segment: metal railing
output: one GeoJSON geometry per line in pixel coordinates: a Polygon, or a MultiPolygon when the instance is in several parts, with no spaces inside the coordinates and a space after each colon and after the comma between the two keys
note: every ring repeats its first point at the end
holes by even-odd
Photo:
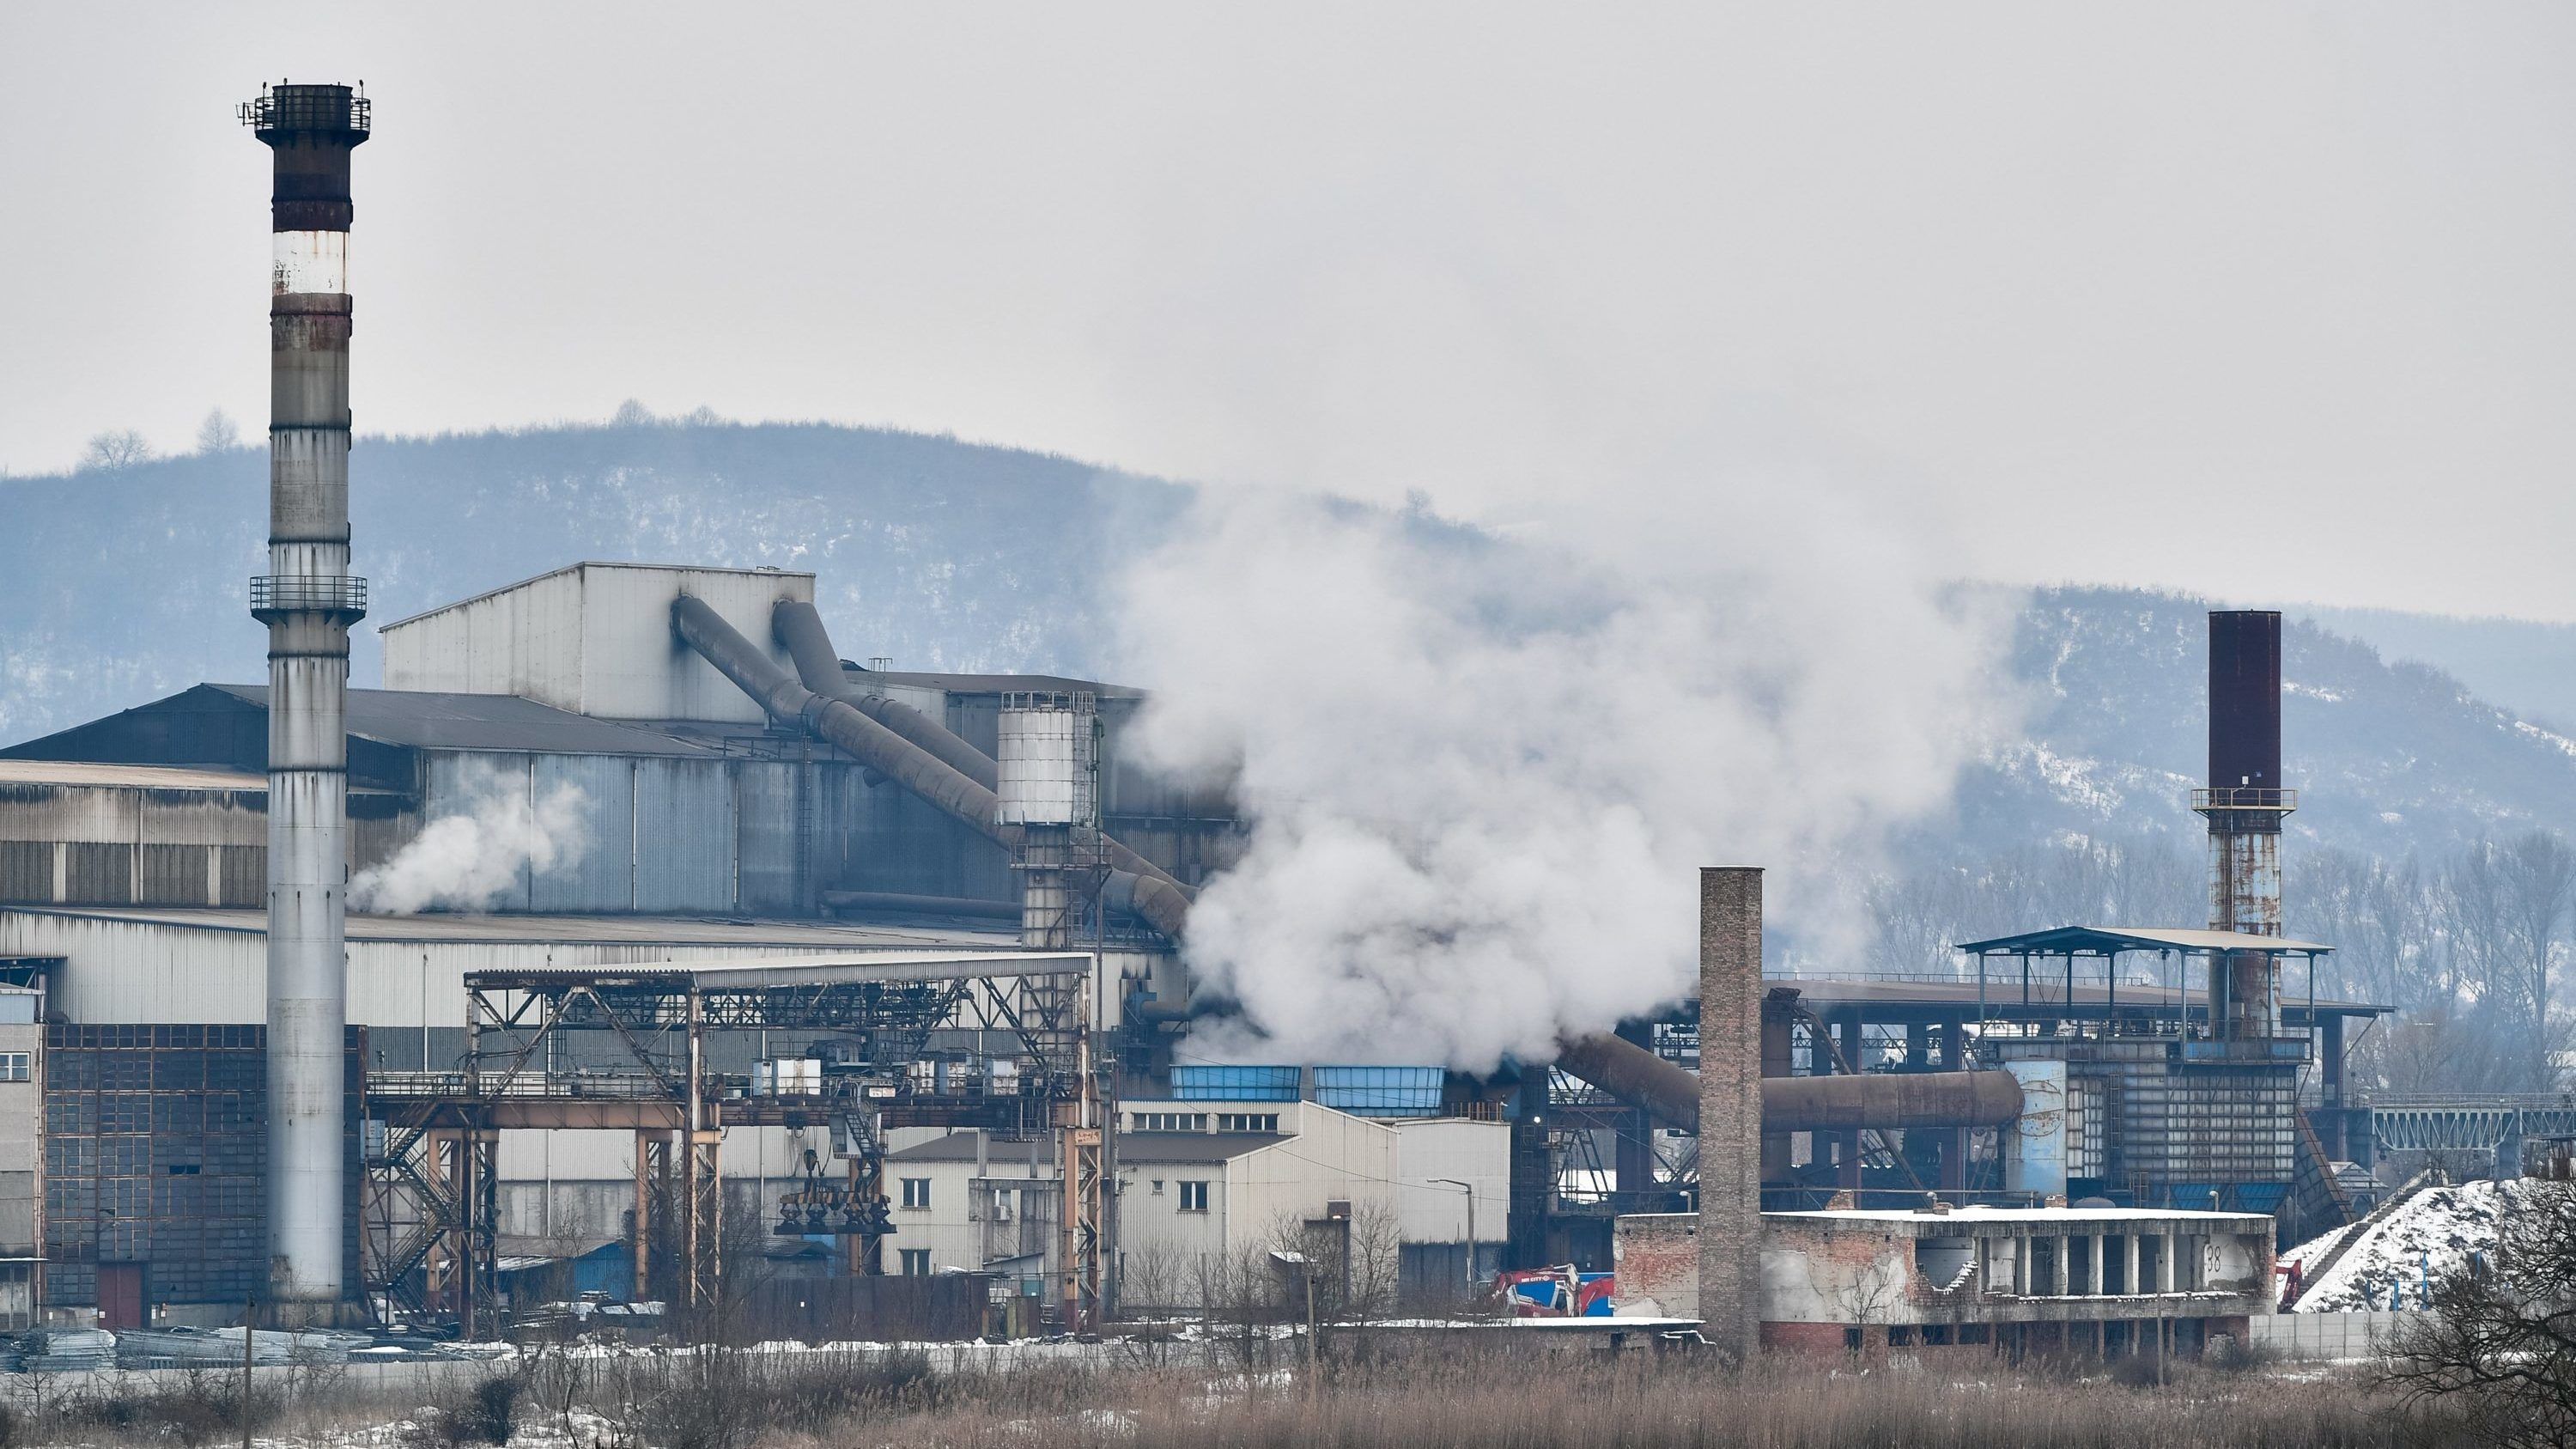
{"type": "Polygon", "coordinates": [[[2446,1110],[2479,1109],[2505,1111],[2576,1110],[2576,1093],[2512,1094],[2425,1094],[2378,1094],[2353,1105],[2366,1105],[2375,1110],[2446,1110]]]}
{"type": "Polygon", "coordinates": [[[2195,811],[2228,810],[2245,810],[2291,812],[2297,810],[2297,790],[2288,788],[2225,787],[2194,789],[2191,793],[2191,808],[2195,811]]]}
{"type": "Polygon", "coordinates": [[[274,575],[252,577],[249,582],[250,609],[255,613],[268,612],[322,611],[363,615],[368,605],[368,581],[355,575],[274,575]]]}
{"type": "Polygon", "coordinates": [[[237,112],[242,123],[262,133],[286,130],[342,131],[365,136],[371,129],[371,103],[361,90],[327,86],[289,86],[284,93],[264,88],[261,96],[241,104],[237,112]]]}
{"type": "Polygon", "coordinates": [[[670,1100],[671,1088],[643,1073],[592,1071],[558,1072],[524,1072],[512,1077],[497,1070],[485,1072],[478,1087],[462,1072],[371,1070],[366,1075],[365,1089],[369,1097],[400,1100],[484,1098],[612,1100],[670,1100]]]}

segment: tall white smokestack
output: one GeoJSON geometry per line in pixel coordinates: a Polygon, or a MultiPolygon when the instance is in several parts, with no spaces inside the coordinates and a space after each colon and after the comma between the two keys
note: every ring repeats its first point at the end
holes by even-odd
{"type": "Polygon", "coordinates": [[[250,581],[251,612],[269,628],[267,1066],[270,1313],[286,1322],[339,1317],[343,1301],[346,814],[345,712],[350,626],[365,615],[365,581],[349,575],[348,372],[351,306],[347,276],[351,152],[369,136],[369,103],[347,86],[282,84],[242,107],[242,118],[274,155],[270,572],[250,581]]]}

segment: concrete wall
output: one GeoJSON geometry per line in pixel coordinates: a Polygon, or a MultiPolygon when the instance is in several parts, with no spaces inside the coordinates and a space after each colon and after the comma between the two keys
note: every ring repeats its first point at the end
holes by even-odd
{"type": "MultiPolygon", "coordinates": [[[[0,1024],[0,1057],[13,1068],[23,1061],[25,1074],[0,1073],[0,1259],[41,1255],[44,1166],[41,1134],[43,1118],[44,1027],[34,1021],[34,992],[0,991],[0,1008],[15,1007],[0,1024]]],[[[15,1309],[0,1301],[0,1328],[30,1326],[18,1316],[29,1304],[15,1309]]]]}
{"type": "Polygon", "coordinates": [[[2316,1362],[2347,1361],[2374,1358],[2387,1351],[2391,1341],[2413,1314],[2385,1311],[2327,1313],[2288,1313],[2250,1318],[2250,1342],[2287,1360],[2316,1362]]]}
{"type": "Polygon", "coordinates": [[[761,721],[761,708],[678,640],[670,627],[669,606],[682,592],[700,598],[791,673],[793,665],[771,639],[769,607],[780,599],[812,600],[814,576],[805,573],[585,562],[387,626],[382,631],[386,688],[522,695],[567,710],[605,718],[761,721]]]}
{"type": "Polygon", "coordinates": [[[1697,1317],[1700,1312],[1699,1274],[1700,1270],[1699,1220],[1698,1214],[1637,1214],[1618,1218],[1613,1237],[1613,1261],[1617,1284],[1616,1311],[1625,1317],[1697,1317]]]}
{"type": "MultiPolygon", "coordinates": [[[[1221,1271],[1243,1255],[1268,1250],[1343,1200],[1399,1242],[1464,1242],[1465,1193],[1420,1181],[1427,1176],[1454,1176],[1479,1184],[1479,1233],[1489,1242],[1501,1237],[1508,1128],[1500,1124],[1453,1121],[1381,1122],[1358,1118],[1311,1103],[1128,1101],[1122,1112],[1202,1112],[1212,1120],[1223,1112],[1278,1112],[1287,1138],[1219,1161],[1179,1149],[1191,1133],[1122,1133],[1117,1148],[1119,1247],[1128,1276],[1130,1306],[1162,1308],[1196,1303],[1204,1275],[1221,1271]],[[1206,1208],[1183,1208],[1185,1183],[1205,1184],[1206,1208]]],[[[1032,1167],[1028,1144],[992,1141],[980,1177],[974,1160],[888,1161],[886,1176],[898,1233],[887,1249],[929,1248],[935,1268],[978,1268],[1021,1247],[1021,1235],[988,1219],[990,1189],[1032,1180],[1054,1187],[1055,1167],[1050,1149],[1032,1167]],[[930,1182],[931,1206],[905,1210],[899,1181],[909,1176],[930,1182]],[[989,1198],[980,1203],[972,1189],[981,1180],[989,1198]]],[[[1051,1256],[1055,1248],[1051,1216],[1040,1248],[1051,1256]]]]}
{"type": "Polygon", "coordinates": [[[1420,1119],[1389,1122],[1397,1136],[1398,1184],[1392,1196],[1399,1213],[1403,1240],[1412,1243],[1463,1243],[1469,1239],[1467,1192],[1431,1179],[1451,1179],[1474,1184],[1474,1229],[1480,1241],[1504,1241],[1508,1200],[1508,1123],[1453,1119],[1420,1119]]]}
{"type": "Polygon", "coordinates": [[[1325,1217],[1329,1201],[1349,1201],[1355,1214],[1372,1212],[1400,1222],[1395,1209],[1393,1181],[1397,1173],[1396,1134],[1383,1124],[1312,1106],[1301,1132],[1288,1142],[1259,1149],[1231,1161],[1226,1169],[1227,1200],[1225,1214],[1229,1247],[1240,1247],[1279,1241],[1304,1222],[1325,1217]]]}
{"type": "MultiPolygon", "coordinates": [[[[1759,1314],[1766,1342],[1802,1342],[1772,1331],[1783,1324],[1838,1329],[1814,1340],[1840,1345],[1840,1325],[1901,1326],[2232,1318],[2270,1312],[2270,1219],[2252,1215],[2076,1210],[1971,1209],[1948,1215],[1857,1212],[1773,1213],[1762,1218],[1762,1295],[1759,1314]],[[2161,1257],[2168,1250],[2174,1255],[2169,1277],[2161,1257]]],[[[1614,1244],[1620,1311],[1631,1316],[1700,1314],[1699,1220],[1691,1214],[1623,1215],[1616,1224],[1614,1244]]]]}

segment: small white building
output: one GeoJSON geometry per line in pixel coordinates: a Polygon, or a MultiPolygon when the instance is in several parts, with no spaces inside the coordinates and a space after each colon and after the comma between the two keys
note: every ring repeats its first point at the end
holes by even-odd
{"type": "MultiPolygon", "coordinates": [[[[1118,1258],[1123,1307],[1137,1311],[1196,1308],[1217,1283],[1258,1255],[1296,1245],[1312,1224],[1351,1234],[1353,1257],[1370,1259],[1382,1276],[1423,1291],[1444,1291],[1461,1276],[1472,1198],[1476,1238],[1490,1245],[1502,1239],[1507,1191],[1508,1125],[1452,1118],[1373,1121],[1311,1102],[1125,1101],[1115,1144],[1118,1258]]],[[[916,1274],[950,1270],[996,1271],[1028,1280],[1045,1279],[1057,1258],[1060,1191],[1051,1142],[996,1142],[980,1132],[942,1135],[889,1153],[884,1173],[897,1234],[888,1244],[888,1270],[916,1274]]]]}

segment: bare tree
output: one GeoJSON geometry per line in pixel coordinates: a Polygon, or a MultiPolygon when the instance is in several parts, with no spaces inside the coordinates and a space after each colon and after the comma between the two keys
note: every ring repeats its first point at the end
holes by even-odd
{"type": "Polygon", "coordinates": [[[2532,1182],[2526,1200],[2501,1218],[2498,1245],[2492,1257],[2443,1276],[2431,1290],[2432,1312],[2408,1315],[2382,1373],[2385,1382],[2414,1403],[2455,1410],[2477,1440],[2509,1449],[2565,1449],[2576,1444],[2576,1183],[2532,1182]]]}
{"type": "Polygon", "coordinates": [[[2451,926],[2474,978],[2479,1013],[2505,1036],[2520,1088],[2532,1091],[2550,1090],[2557,1084],[2551,1016],[2552,974],[2572,901],[2576,901],[2576,854],[2554,831],[2534,830],[2504,842],[2480,841],[2461,853],[2446,876],[2451,926]]]}
{"type": "Polygon", "coordinates": [[[223,409],[217,408],[210,412],[200,424],[196,434],[196,450],[202,454],[215,454],[229,451],[242,445],[239,428],[223,409]]]}
{"type": "Polygon", "coordinates": [[[128,428],[104,431],[92,437],[85,446],[80,463],[80,468],[113,471],[125,469],[151,460],[155,455],[147,439],[139,431],[128,428]]]}

